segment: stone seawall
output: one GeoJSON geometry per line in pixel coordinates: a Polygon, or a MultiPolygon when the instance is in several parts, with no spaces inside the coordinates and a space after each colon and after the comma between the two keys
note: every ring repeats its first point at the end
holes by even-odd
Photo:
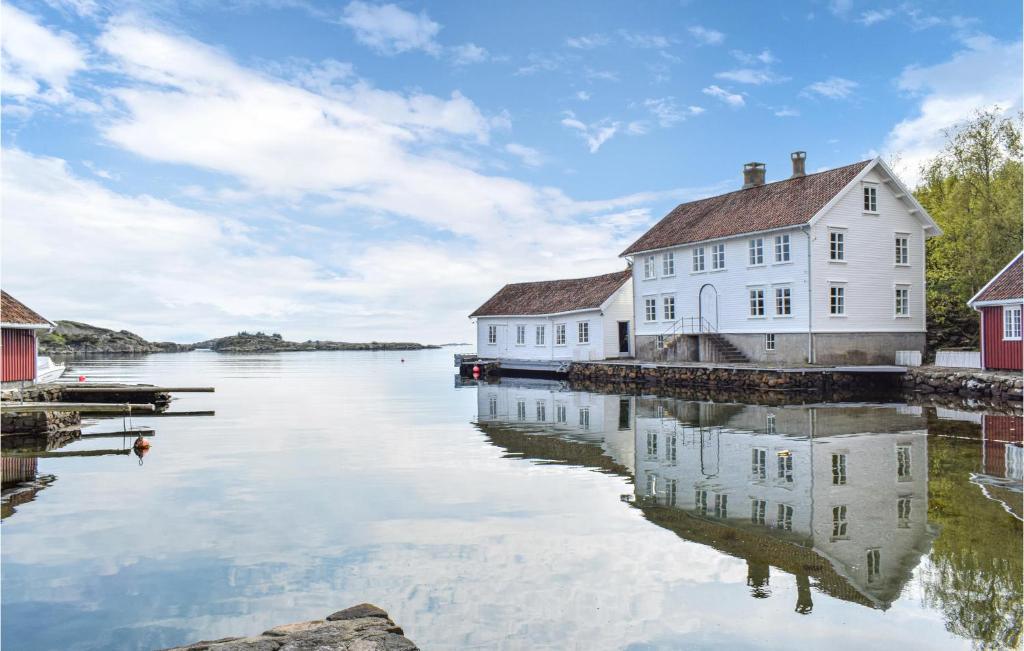
{"type": "Polygon", "coordinates": [[[370,604],[360,604],[332,614],[322,620],[315,620],[279,626],[270,629],[257,636],[245,637],[232,637],[198,642],[185,646],[174,647],[164,651],[418,651],[418,647],[404,635],[403,630],[392,621],[386,611],[370,604]]]}
{"type": "Polygon", "coordinates": [[[683,388],[689,391],[704,389],[718,392],[786,392],[790,394],[804,394],[811,399],[840,399],[884,395],[902,392],[901,375],[891,373],[846,373],[815,369],[774,369],[712,366],[677,366],[584,362],[571,364],[568,375],[570,381],[584,384],[639,385],[675,389],[683,388]]]}
{"type": "Polygon", "coordinates": [[[911,393],[926,394],[955,395],[965,398],[980,399],[996,401],[1021,401],[1024,382],[1021,373],[984,371],[973,369],[958,369],[939,367],[918,367],[909,369],[902,379],[904,389],[911,393]]]}

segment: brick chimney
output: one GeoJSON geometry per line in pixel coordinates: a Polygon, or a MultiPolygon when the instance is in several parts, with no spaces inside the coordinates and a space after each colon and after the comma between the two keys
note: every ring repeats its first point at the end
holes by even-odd
{"type": "Polygon", "coordinates": [[[764,185],[765,181],[765,164],[758,162],[751,162],[744,165],[743,171],[744,177],[744,182],[743,189],[747,189],[764,185]]]}
{"type": "Polygon", "coordinates": [[[806,151],[796,151],[791,153],[792,169],[792,174],[791,178],[796,178],[806,176],[805,166],[806,156],[806,151]]]}

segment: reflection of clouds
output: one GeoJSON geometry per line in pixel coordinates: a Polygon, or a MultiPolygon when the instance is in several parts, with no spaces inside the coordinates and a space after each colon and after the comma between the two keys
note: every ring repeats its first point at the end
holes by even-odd
{"type": "Polygon", "coordinates": [[[915,601],[901,601],[885,615],[815,594],[815,614],[804,618],[791,613],[797,590],[792,576],[772,571],[772,600],[748,597],[746,562],[687,541],[647,521],[640,511],[619,501],[634,489],[624,478],[587,469],[509,459],[468,422],[476,416],[476,392],[450,389],[450,351],[405,355],[408,365],[367,365],[364,356],[277,356],[280,367],[263,378],[240,357],[197,357],[191,366],[172,356],[154,356],[128,365],[137,381],[217,385],[217,393],[174,405],[173,409],[217,409],[213,419],[150,419],[159,432],[143,469],[120,457],[40,461],[61,479],[3,524],[3,641],[8,648],[154,648],[192,640],[261,631],[271,625],[312,618],[353,603],[371,601],[385,607],[423,649],[504,648],[602,649],[724,646],[864,648],[865,636],[908,649],[950,646],[939,620],[915,601]],[[836,636],[836,621],[857,635],[836,636]],[[281,401],[295,398],[298,408],[282,411],[281,401]]]}

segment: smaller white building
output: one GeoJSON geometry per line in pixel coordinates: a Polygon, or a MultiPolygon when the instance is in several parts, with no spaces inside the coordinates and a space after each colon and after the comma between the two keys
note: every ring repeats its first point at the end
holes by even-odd
{"type": "Polygon", "coordinates": [[[633,305],[631,270],[620,272],[584,278],[508,284],[469,316],[476,321],[478,356],[487,359],[534,360],[596,360],[633,356],[633,305]]]}

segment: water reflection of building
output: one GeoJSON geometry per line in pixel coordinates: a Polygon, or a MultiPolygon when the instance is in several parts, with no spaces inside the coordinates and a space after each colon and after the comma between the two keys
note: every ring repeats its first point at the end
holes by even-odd
{"type": "Polygon", "coordinates": [[[38,492],[51,484],[56,478],[51,475],[38,476],[38,459],[33,457],[3,456],[0,460],[0,473],[2,473],[2,492],[0,492],[0,519],[5,519],[15,513],[16,507],[33,500],[38,492]]]}
{"type": "Polygon", "coordinates": [[[1022,493],[1024,489],[1024,450],[1022,442],[1022,431],[1024,431],[1024,418],[1014,415],[986,414],[981,417],[982,437],[982,460],[980,472],[973,476],[973,481],[981,487],[985,495],[1002,503],[1005,509],[1018,519],[1024,519],[1024,509],[1022,509],[1022,493]]]}
{"type": "Polygon", "coordinates": [[[916,407],[816,406],[767,407],[571,392],[558,383],[521,381],[515,383],[478,386],[478,424],[494,443],[522,456],[602,467],[634,477],[634,502],[651,521],[689,540],[747,560],[750,594],[758,599],[772,596],[771,567],[795,576],[798,590],[796,610],[805,614],[813,609],[812,587],[840,599],[886,609],[899,595],[935,534],[927,522],[928,492],[927,428],[925,419],[916,407]]]}
{"type": "MultiPolygon", "coordinates": [[[[478,425],[491,436],[514,433],[550,434],[566,440],[596,445],[607,458],[623,468],[630,475],[633,471],[633,398],[629,396],[609,395],[570,391],[564,383],[547,380],[504,378],[497,384],[480,384],[478,388],[478,425]]],[[[541,445],[541,441],[523,440],[523,444],[541,445]]]]}
{"type": "MultiPolygon", "coordinates": [[[[693,518],[729,527],[742,543],[736,551],[760,549],[758,562],[750,561],[749,582],[755,597],[768,595],[769,565],[796,567],[817,556],[830,564],[814,576],[823,592],[885,609],[896,599],[934,535],[927,523],[927,431],[924,418],[912,408],[820,406],[816,407],[769,407],[685,402],[667,399],[640,399],[636,408],[636,490],[639,503],[648,507],[671,507],[693,518]]],[[[810,610],[809,592],[802,590],[797,610],[810,610]]],[[[719,540],[724,534],[713,527],[703,534],[719,540]]],[[[809,583],[808,573],[796,571],[799,585],[809,583]]],[[[689,522],[690,529],[703,529],[696,522],[689,522]]]]}

